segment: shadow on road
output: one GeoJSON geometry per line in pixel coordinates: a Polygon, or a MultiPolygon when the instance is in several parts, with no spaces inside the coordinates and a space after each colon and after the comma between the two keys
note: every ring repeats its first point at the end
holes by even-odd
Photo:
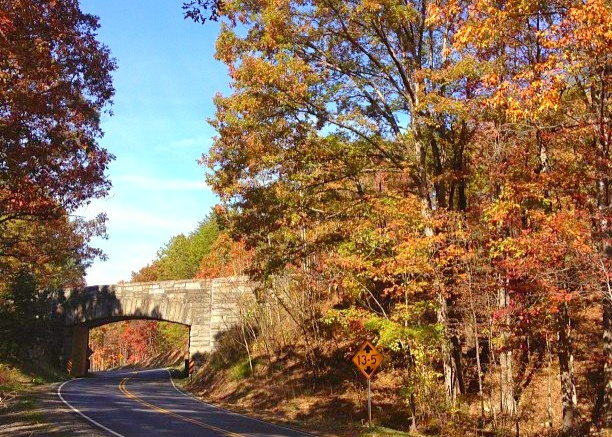
{"type": "Polygon", "coordinates": [[[59,384],[54,384],[50,386],[42,386],[21,394],[8,408],[0,410],[0,437],[36,437],[40,436],[57,437],[75,436],[80,437],[106,437],[106,435],[93,428],[77,416],[65,405],[59,399],[56,392],[59,384]]]}

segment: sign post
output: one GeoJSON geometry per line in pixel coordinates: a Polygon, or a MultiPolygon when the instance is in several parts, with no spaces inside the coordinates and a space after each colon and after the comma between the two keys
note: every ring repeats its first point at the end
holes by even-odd
{"type": "Polygon", "coordinates": [[[368,377],[367,382],[367,398],[368,406],[367,404],[368,414],[368,424],[370,428],[372,425],[371,401],[371,387],[370,380],[368,377]]]}
{"type": "Polygon", "coordinates": [[[383,357],[375,348],[370,341],[365,341],[361,346],[352,359],[352,361],[367,379],[367,396],[368,424],[371,428],[372,424],[371,399],[371,387],[370,380],[372,376],[381,364],[383,360],[383,357]]]}

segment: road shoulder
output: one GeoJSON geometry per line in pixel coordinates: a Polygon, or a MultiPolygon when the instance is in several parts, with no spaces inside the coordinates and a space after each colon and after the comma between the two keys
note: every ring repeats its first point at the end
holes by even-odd
{"type": "Polygon", "coordinates": [[[338,437],[334,434],[312,428],[307,428],[303,426],[299,422],[288,420],[280,415],[271,413],[265,410],[255,410],[244,408],[238,405],[228,402],[223,402],[211,399],[194,390],[189,386],[189,382],[175,373],[171,373],[170,380],[175,389],[180,393],[195,400],[214,407],[246,418],[263,422],[314,437],[338,437]]]}
{"type": "Polygon", "coordinates": [[[36,387],[20,393],[7,408],[0,410],[0,437],[36,437],[40,436],[53,437],[64,437],[68,436],[85,437],[106,437],[106,434],[89,424],[66,406],[57,395],[57,389],[60,383],[55,383],[36,387]]]}

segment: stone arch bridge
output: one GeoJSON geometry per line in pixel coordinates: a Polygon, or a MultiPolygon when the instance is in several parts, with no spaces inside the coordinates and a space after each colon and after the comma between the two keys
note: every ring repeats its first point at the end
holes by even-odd
{"type": "Polygon", "coordinates": [[[185,280],[94,286],[78,289],[66,290],[55,311],[63,323],[62,359],[70,376],[84,376],[87,372],[87,353],[90,328],[122,320],[145,319],[173,322],[189,326],[189,355],[197,361],[205,354],[212,351],[219,334],[228,329],[237,322],[242,302],[252,298],[255,286],[245,277],[231,277],[206,280],[185,280]]]}

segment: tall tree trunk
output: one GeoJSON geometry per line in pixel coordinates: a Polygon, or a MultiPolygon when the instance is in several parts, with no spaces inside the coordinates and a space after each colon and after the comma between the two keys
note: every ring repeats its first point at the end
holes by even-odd
{"type": "Polygon", "coordinates": [[[457,396],[465,392],[461,363],[461,345],[459,337],[453,332],[453,328],[449,320],[448,307],[448,301],[440,292],[439,297],[440,307],[438,313],[438,322],[444,327],[444,337],[442,341],[443,370],[447,399],[452,406],[456,403],[457,396]]]}
{"type": "Polygon", "coordinates": [[[610,291],[610,284],[607,280],[608,283],[603,285],[608,288],[604,293],[602,301],[603,311],[603,349],[604,357],[603,382],[603,399],[600,419],[603,426],[607,428],[612,428],[612,297],[610,291]]]}
{"type": "Polygon", "coordinates": [[[547,401],[548,428],[552,428],[554,421],[554,413],[552,397],[552,387],[553,383],[552,368],[552,356],[549,337],[547,333],[546,338],[546,344],[547,366],[547,388],[548,392],[547,401]]]}
{"type": "MultiPolygon", "coordinates": [[[[508,329],[509,323],[509,316],[507,316],[504,322],[505,326],[502,328],[501,337],[503,348],[499,355],[500,369],[500,404],[501,412],[510,416],[515,416],[517,409],[516,400],[514,390],[514,378],[512,350],[506,349],[506,344],[510,336],[508,329]]],[[[498,295],[498,307],[504,309],[508,307],[509,303],[509,297],[506,286],[499,288],[498,295]]]]}
{"type": "MultiPolygon", "coordinates": [[[[606,263],[612,256],[612,247],[609,243],[611,234],[610,229],[610,209],[612,205],[612,186],[608,167],[605,166],[597,183],[597,205],[602,218],[599,220],[597,232],[600,236],[600,249],[602,253],[600,263],[604,279],[602,286],[603,338],[603,346],[604,364],[601,411],[599,411],[601,424],[606,427],[612,428],[612,299],[611,278],[606,263]]],[[[599,97],[591,100],[593,105],[592,110],[596,120],[598,128],[595,143],[598,158],[603,162],[609,162],[610,156],[610,145],[612,138],[610,134],[610,120],[609,101],[611,94],[608,87],[609,81],[609,70],[606,68],[601,70],[600,81],[595,88],[599,88],[599,93],[591,93],[592,98],[599,97]]]]}
{"type": "Polygon", "coordinates": [[[477,374],[478,380],[478,393],[480,398],[481,410],[481,420],[485,415],[485,405],[483,389],[482,370],[481,362],[480,357],[481,354],[479,337],[480,333],[478,327],[478,321],[475,310],[473,300],[472,292],[470,287],[470,303],[474,327],[473,326],[474,334],[476,353],[477,374]]]}
{"type": "MultiPolygon", "coordinates": [[[[598,234],[604,237],[600,247],[601,254],[600,266],[603,274],[602,295],[603,330],[603,351],[604,363],[601,399],[601,407],[599,420],[602,426],[608,428],[612,428],[612,290],[610,273],[606,263],[612,255],[612,248],[605,239],[610,236],[609,223],[608,219],[605,218],[599,221],[598,234]]],[[[610,180],[604,176],[598,183],[598,207],[603,217],[607,217],[611,206],[610,180]]],[[[609,153],[608,146],[609,142],[604,140],[603,132],[598,142],[598,149],[603,157],[608,157],[609,153]]]]}
{"type": "Polygon", "coordinates": [[[567,305],[563,305],[559,312],[558,331],[558,342],[557,351],[559,362],[563,414],[562,421],[562,431],[564,435],[571,436],[576,435],[580,419],[579,412],[577,406],[577,398],[573,362],[573,356],[571,344],[571,325],[569,311],[567,305]]]}
{"type": "MultiPolygon", "coordinates": [[[[440,306],[438,313],[438,322],[444,327],[444,338],[442,342],[443,368],[447,396],[447,400],[451,405],[455,404],[458,395],[465,392],[462,368],[462,357],[461,340],[453,327],[459,324],[453,300],[447,299],[441,291],[438,295],[440,306]]],[[[428,174],[427,151],[426,144],[429,146],[436,169],[434,173],[440,176],[442,171],[442,164],[438,146],[436,142],[425,142],[422,130],[426,124],[416,119],[414,123],[416,136],[414,144],[414,149],[418,162],[418,184],[419,194],[423,203],[422,216],[428,221],[436,210],[440,207],[446,207],[446,185],[442,183],[432,183],[428,174]]],[[[434,236],[434,231],[427,222],[425,230],[425,235],[434,236]]],[[[418,107],[418,100],[413,103],[418,107]]]]}

